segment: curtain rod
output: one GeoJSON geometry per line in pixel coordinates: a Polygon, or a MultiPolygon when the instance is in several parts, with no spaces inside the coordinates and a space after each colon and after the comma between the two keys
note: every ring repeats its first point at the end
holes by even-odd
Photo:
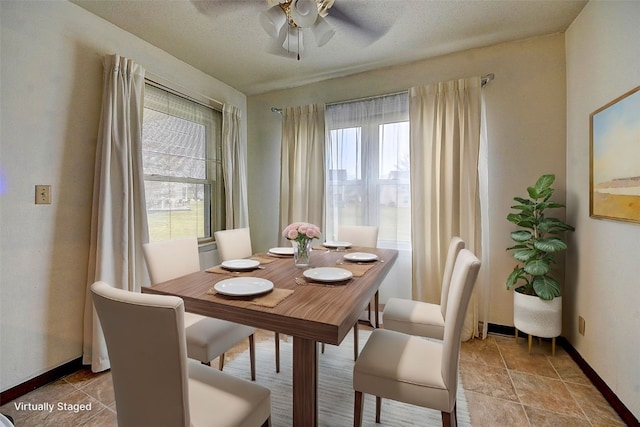
{"type": "MultiPolygon", "coordinates": [[[[370,99],[377,98],[383,96],[391,96],[407,92],[408,91],[402,91],[394,93],[381,95],[377,95],[355,99],[352,99],[344,101],[340,101],[326,104],[329,105],[338,104],[342,103],[362,101],[370,99]]],[[[483,87],[495,78],[495,76],[492,72],[481,77],[481,86],[483,87]]],[[[282,108],[271,107],[271,111],[278,114],[282,115],[282,108]]]]}

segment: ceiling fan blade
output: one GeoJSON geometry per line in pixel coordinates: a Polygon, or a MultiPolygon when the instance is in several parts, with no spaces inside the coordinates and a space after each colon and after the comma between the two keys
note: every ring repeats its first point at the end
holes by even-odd
{"type": "Polygon", "coordinates": [[[361,18],[358,18],[356,13],[346,11],[343,6],[334,3],[330,9],[328,9],[328,20],[334,19],[357,30],[366,38],[369,43],[372,43],[384,36],[389,30],[391,26],[385,26],[378,23],[370,23],[361,18]]]}

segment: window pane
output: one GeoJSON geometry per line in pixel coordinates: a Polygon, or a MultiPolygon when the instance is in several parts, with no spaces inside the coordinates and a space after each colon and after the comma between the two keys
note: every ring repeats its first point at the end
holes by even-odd
{"type": "Polygon", "coordinates": [[[145,189],[150,241],[167,240],[195,236],[201,238],[206,236],[205,223],[207,223],[210,210],[209,193],[210,189],[209,185],[174,182],[154,181],[145,181],[145,189]]]}
{"type": "Polygon", "coordinates": [[[379,166],[379,207],[380,217],[379,240],[410,241],[410,224],[411,220],[410,211],[409,160],[409,122],[398,122],[379,125],[379,145],[380,149],[379,166]]]}
{"type": "Polygon", "coordinates": [[[144,145],[142,150],[145,175],[159,175],[171,177],[206,179],[206,133],[204,125],[150,109],[145,107],[144,112],[143,135],[144,145]]]}

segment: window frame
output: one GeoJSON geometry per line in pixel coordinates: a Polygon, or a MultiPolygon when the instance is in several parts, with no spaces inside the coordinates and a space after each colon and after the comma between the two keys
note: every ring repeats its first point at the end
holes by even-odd
{"type": "MultiPolygon", "coordinates": [[[[326,170],[327,174],[327,186],[340,185],[353,188],[363,197],[361,204],[362,210],[356,218],[356,224],[381,226],[382,212],[380,203],[381,189],[385,184],[399,185],[403,179],[384,178],[380,176],[382,170],[381,166],[382,148],[381,140],[383,127],[390,124],[405,123],[410,127],[410,123],[407,105],[407,110],[394,112],[388,110],[369,116],[365,123],[358,118],[343,121],[336,127],[327,127],[328,144],[334,144],[332,132],[341,130],[354,129],[355,134],[359,128],[359,136],[356,140],[360,166],[356,165],[356,179],[349,180],[340,178],[338,173],[339,169],[332,169],[333,161],[329,153],[338,147],[328,147],[326,170]],[[377,191],[369,191],[373,187],[377,191]]],[[[411,242],[403,240],[395,240],[395,246],[400,247],[410,246],[411,242]]],[[[361,100],[355,100],[333,105],[356,103],[361,100]]],[[[398,94],[390,94],[372,98],[382,98],[398,94]]],[[[331,193],[327,192],[327,204],[331,193]]],[[[379,242],[387,241],[379,236],[379,242]]],[[[407,129],[408,137],[411,129],[407,129]]],[[[331,109],[331,103],[326,107],[331,109]]],[[[328,209],[326,215],[331,215],[328,209]]],[[[334,234],[338,230],[332,230],[334,234]]]]}
{"type": "MultiPolygon", "coordinates": [[[[192,184],[203,185],[205,190],[203,196],[205,209],[203,221],[203,237],[197,236],[198,244],[206,244],[214,242],[214,231],[224,228],[225,220],[225,208],[226,198],[223,180],[222,167],[222,104],[205,96],[190,94],[183,90],[176,90],[166,84],[160,83],[155,79],[145,78],[145,90],[148,85],[165,92],[170,95],[212,110],[215,114],[219,114],[219,126],[214,136],[205,140],[205,178],[180,177],[157,174],[150,174],[144,173],[144,160],[143,164],[143,176],[144,182],[159,182],[192,184]]],[[[143,109],[147,108],[143,99],[143,109]]],[[[146,211],[148,217],[149,213],[147,206],[146,211]]]]}

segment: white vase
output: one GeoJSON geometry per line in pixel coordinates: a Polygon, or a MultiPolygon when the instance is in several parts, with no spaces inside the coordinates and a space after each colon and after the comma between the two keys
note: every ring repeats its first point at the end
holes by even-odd
{"type": "Polygon", "coordinates": [[[562,297],[557,297],[549,301],[540,299],[538,296],[527,295],[516,291],[514,293],[514,325],[517,330],[524,332],[530,335],[542,338],[553,338],[557,337],[561,334],[562,324],[562,297]]]}

